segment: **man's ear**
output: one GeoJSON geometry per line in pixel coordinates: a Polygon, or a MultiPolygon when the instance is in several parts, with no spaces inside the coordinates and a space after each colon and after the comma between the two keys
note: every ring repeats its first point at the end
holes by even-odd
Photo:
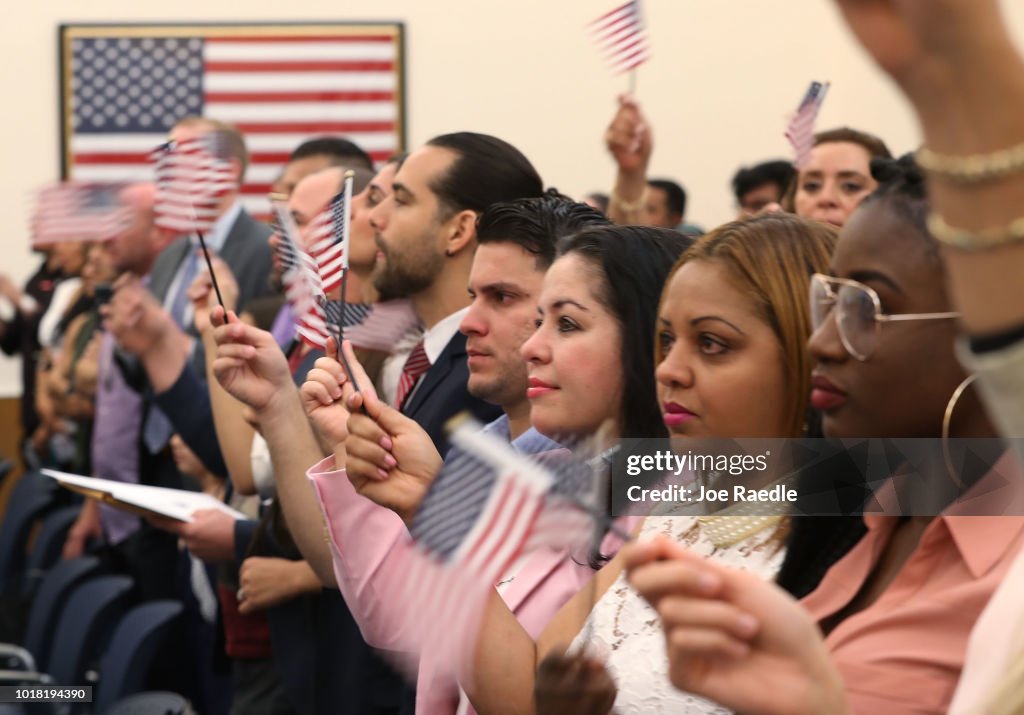
{"type": "Polygon", "coordinates": [[[450,230],[446,241],[445,252],[446,256],[454,256],[458,254],[475,241],[476,235],[477,212],[468,209],[460,211],[449,220],[450,230]]]}
{"type": "Polygon", "coordinates": [[[238,187],[241,187],[243,182],[243,170],[242,163],[236,158],[230,158],[229,160],[232,167],[232,174],[238,187]]]}

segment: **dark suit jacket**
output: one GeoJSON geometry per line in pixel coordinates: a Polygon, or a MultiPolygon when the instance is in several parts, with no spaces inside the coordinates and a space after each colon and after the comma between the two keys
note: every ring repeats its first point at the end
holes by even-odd
{"type": "MultiPolygon", "coordinates": [[[[254,219],[243,209],[232,226],[219,254],[232,271],[239,286],[239,309],[243,309],[246,303],[252,298],[268,294],[271,290],[269,282],[272,256],[268,240],[271,232],[268,227],[254,219]]],[[[154,263],[150,279],[150,290],[161,302],[165,300],[176,272],[189,251],[192,244],[187,236],[182,236],[163,250],[154,263]]]]}
{"type": "Polygon", "coordinates": [[[417,422],[430,436],[440,454],[446,454],[449,447],[444,425],[450,418],[464,411],[468,411],[478,420],[486,424],[498,418],[502,413],[500,407],[490,404],[471,396],[467,390],[468,374],[466,336],[457,332],[424,377],[421,383],[402,410],[404,414],[417,422]]]}
{"type": "MultiPolygon", "coordinates": [[[[243,307],[248,300],[270,292],[271,249],[268,243],[270,229],[254,219],[242,208],[230,229],[219,255],[231,269],[239,286],[239,307],[243,307]]],[[[192,248],[188,236],[180,238],[165,248],[157,258],[150,273],[149,289],[160,302],[165,300],[179,266],[192,248]]],[[[184,436],[201,434],[211,422],[208,395],[206,400],[186,405],[168,415],[175,429],[184,436]]],[[[185,484],[167,455],[158,455],[152,460],[145,460],[141,474],[143,482],[162,486],[179,487],[185,484]]],[[[119,355],[118,361],[128,382],[147,397],[140,429],[156,401],[138,361],[132,356],[119,355]]],[[[178,378],[181,385],[205,385],[205,365],[201,342],[197,341],[192,361],[184,370],[194,372],[188,379],[178,378]]],[[[204,463],[211,469],[223,469],[221,460],[203,458],[204,463]]],[[[142,444],[141,453],[146,456],[148,450],[142,444]]]]}

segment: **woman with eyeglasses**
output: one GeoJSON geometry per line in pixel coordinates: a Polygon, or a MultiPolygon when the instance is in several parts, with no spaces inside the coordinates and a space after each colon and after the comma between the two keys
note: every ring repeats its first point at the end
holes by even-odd
{"type": "MultiPolygon", "coordinates": [[[[964,661],[968,633],[1024,541],[1024,516],[966,517],[955,503],[935,516],[864,516],[865,535],[827,571],[817,588],[802,600],[804,610],[765,583],[697,560],[667,542],[639,546],[623,556],[632,569],[631,582],[660,612],[669,644],[670,676],[677,687],[704,695],[745,713],[826,712],[945,713],[964,661]],[[752,618],[759,620],[755,635],[745,636],[737,625],[752,618]],[[823,647],[805,613],[809,612],[825,637],[823,647]],[[714,602],[714,620],[703,614],[714,602]],[[764,678],[779,686],[767,692],[764,678]]],[[[993,437],[997,436],[954,353],[956,321],[945,290],[937,243],[924,226],[927,209],[921,173],[909,158],[875,167],[881,187],[866,199],[841,232],[832,263],[832,276],[815,275],[811,291],[816,327],[808,346],[817,363],[812,379],[811,403],[823,412],[823,430],[828,437],[993,437]]],[[[982,480],[1012,473],[1011,461],[1005,455],[982,480]]],[[[790,543],[802,537],[796,527],[790,543]]]]}

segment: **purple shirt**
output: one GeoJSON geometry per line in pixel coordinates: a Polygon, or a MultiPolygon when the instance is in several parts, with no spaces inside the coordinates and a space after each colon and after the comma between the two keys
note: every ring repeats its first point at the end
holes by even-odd
{"type": "MultiPolygon", "coordinates": [[[[92,462],[94,475],[100,478],[130,483],[139,483],[139,441],[143,402],[141,395],[129,387],[114,361],[115,342],[111,333],[105,332],[101,339],[98,361],[98,381],[95,399],[95,410],[92,439],[92,462]]],[[[137,530],[141,524],[138,516],[101,504],[100,511],[104,534],[111,545],[119,543],[137,530]]]]}
{"type": "Polygon", "coordinates": [[[286,302],[279,311],[273,322],[270,331],[275,340],[282,348],[286,348],[296,336],[296,327],[290,306],[286,302]]]}

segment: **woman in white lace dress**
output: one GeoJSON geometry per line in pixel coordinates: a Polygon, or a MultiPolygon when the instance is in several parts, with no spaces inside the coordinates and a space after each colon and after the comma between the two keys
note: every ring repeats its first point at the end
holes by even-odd
{"type": "MultiPolygon", "coordinates": [[[[807,297],[810,274],[828,265],[835,234],[830,228],[791,216],[773,215],[725,225],[698,241],[682,258],[667,281],[659,313],[656,351],[658,394],[666,426],[674,437],[796,437],[804,432],[810,391],[810,366],[804,345],[812,329],[807,297]]],[[[558,613],[535,644],[497,598],[492,598],[479,642],[473,672],[463,682],[478,713],[534,711],[532,695],[538,661],[576,639],[574,647],[595,650],[614,676],[618,689],[614,710],[620,713],[713,713],[725,711],[703,700],[676,691],[667,679],[663,635],[655,613],[624,583],[619,559],[613,559],[558,613]]],[[[718,516],[654,516],[646,518],[640,533],[664,533],[711,557],[774,579],[783,558],[786,524],[783,516],[718,516]]]]}

